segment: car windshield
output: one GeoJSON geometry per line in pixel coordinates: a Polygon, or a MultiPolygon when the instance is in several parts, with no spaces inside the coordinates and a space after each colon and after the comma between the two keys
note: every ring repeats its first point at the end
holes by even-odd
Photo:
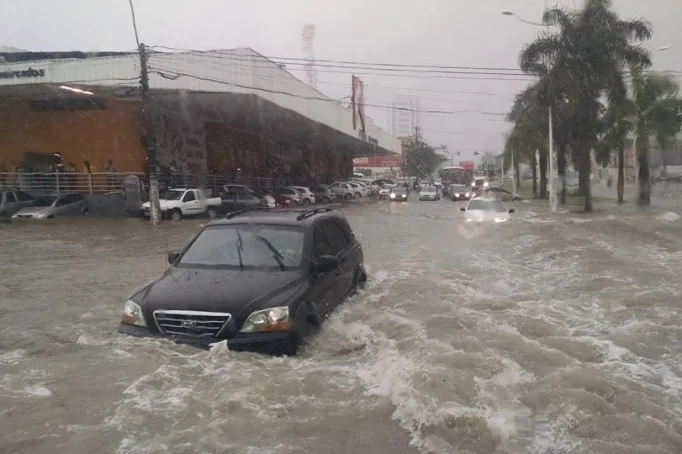
{"type": "Polygon", "coordinates": [[[160,197],[161,200],[180,200],[180,199],[183,195],[185,191],[174,190],[170,190],[161,194],[160,197]]]}
{"type": "Polygon", "coordinates": [[[395,193],[404,193],[406,192],[406,188],[402,186],[396,186],[392,188],[392,191],[395,193]]]}
{"type": "Polygon", "coordinates": [[[259,268],[291,269],[299,267],[301,263],[304,243],[304,232],[297,228],[274,226],[231,225],[210,227],[205,229],[185,252],[180,260],[178,265],[194,266],[259,268]]]}
{"type": "Polygon", "coordinates": [[[436,190],[435,186],[424,186],[422,190],[424,192],[435,192],[436,190]]]}
{"type": "Polygon", "coordinates": [[[492,200],[486,200],[476,199],[471,201],[468,207],[468,211],[479,210],[497,212],[507,212],[506,208],[504,204],[498,201],[492,200]]]}
{"type": "Polygon", "coordinates": [[[35,200],[33,204],[33,205],[37,207],[47,207],[52,206],[52,205],[56,199],[56,197],[40,197],[36,199],[35,200]]]}

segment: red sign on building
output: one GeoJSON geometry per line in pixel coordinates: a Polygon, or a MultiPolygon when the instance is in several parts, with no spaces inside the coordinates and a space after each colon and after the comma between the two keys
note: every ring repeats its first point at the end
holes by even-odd
{"type": "Polygon", "coordinates": [[[466,170],[474,170],[475,164],[473,161],[460,161],[458,165],[466,170]]]}
{"type": "Polygon", "coordinates": [[[400,167],[402,163],[402,157],[399,155],[387,155],[383,156],[376,156],[353,158],[353,166],[359,168],[365,167],[372,168],[384,167],[387,168],[396,167],[400,167]]]}

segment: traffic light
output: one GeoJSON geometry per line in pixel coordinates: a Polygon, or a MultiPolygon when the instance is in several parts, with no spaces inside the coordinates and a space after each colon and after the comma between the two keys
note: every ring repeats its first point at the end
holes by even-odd
{"type": "Polygon", "coordinates": [[[479,154],[479,152],[475,151],[473,152],[474,156],[478,156],[479,154]]]}

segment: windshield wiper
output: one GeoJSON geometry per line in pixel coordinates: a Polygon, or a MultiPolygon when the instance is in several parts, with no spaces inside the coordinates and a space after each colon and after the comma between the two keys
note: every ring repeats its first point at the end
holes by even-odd
{"type": "Polygon", "coordinates": [[[239,266],[240,270],[243,270],[244,265],[243,264],[242,253],[243,247],[243,243],[241,235],[239,231],[239,229],[235,229],[238,237],[237,244],[237,249],[239,262],[239,266]]]}
{"type": "Polygon", "coordinates": [[[277,262],[281,270],[284,271],[285,267],[282,254],[272,245],[270,241],[259,235],[254,236],[263,242],[273,254],[273,257],[277,262]]]}

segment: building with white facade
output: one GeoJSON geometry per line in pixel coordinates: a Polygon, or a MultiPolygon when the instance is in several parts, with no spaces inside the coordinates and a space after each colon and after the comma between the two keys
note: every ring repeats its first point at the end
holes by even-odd
{"type": "MultiPolygon", "coordinates": [[[[160,164],[167,165],[174,161],[181,169],[197,175],[206,175],[211,168],[221,175],[238,172],[243,175],[268,176],[273,173],[297,173],[321,180],[335,178],[352,171],[352,157],[401,153],[400,141],[375,125],[371,119],[366,119],[364,132],[353,127],[352,113],[327,96],[294,77],[280,65],[247,48],[218,51],[185,53],[151,52],[148,60],[151,109],[160,164]]],[[[102,52],[87,54],[79,52],[0,52],[0,113],[3,132],[0,136],[0,172],[11,170],[20,163],[34,169],[42,169],[56,152],[80,169],[85,161],[102,172],[111,160],[117,171],[142,172],[146,156],[140,86],[140,59],[137,53],[102,52]]]]}

